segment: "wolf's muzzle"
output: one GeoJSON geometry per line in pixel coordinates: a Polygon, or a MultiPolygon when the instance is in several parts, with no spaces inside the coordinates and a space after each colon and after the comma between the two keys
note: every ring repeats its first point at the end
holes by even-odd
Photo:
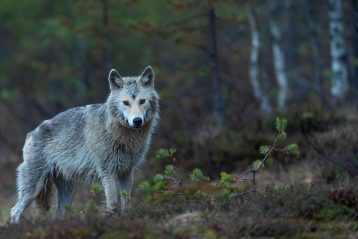
{"type": "Polygon", "coordinates": [[[134,127],[138,128],[142,125],[143,121],[140,117],[137,117],[133,119],[133,123],[134,127]]]}

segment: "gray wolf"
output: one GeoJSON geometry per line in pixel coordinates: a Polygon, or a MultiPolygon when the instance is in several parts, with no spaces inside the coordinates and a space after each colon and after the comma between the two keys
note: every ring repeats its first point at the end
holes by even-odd
{"type": "Polygon", "coordinates": [[[144,160],[150,144],[153,131],[159,120],[159,97],[154,88],[154,71],[149,65],[139,77],[123,77],[113,68],[110,72],[108,78],[110,89],[110,93],[105,103],[89,105],[70,109],[57,115],[52,119],[43,121],[38,127],[27,135],[23,149],[23,162],[17,167],[17,190],[18,196],[16,204],[11,210],[11,223],[18,223],[25,209],[33,202],[38,208],[46,210],[50,208],[51,197],[54,187],[57,192],[57,205],[54,217],[62,217],[65,212],[65,206],[70,205],[74,197],[76,187],[80,184],[88,184],[95,180],[100,180],[105,192],[106,202],[106,207],[109,212],[122,212],[126,206],[126,201],[121,195],[122,190],[130,193],[133,177],[133,169],[144,160]]]}

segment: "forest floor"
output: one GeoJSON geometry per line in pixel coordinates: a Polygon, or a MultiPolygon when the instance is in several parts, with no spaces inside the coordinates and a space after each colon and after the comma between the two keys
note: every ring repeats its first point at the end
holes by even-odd
{"type": "Polygon", "coordinates": [[[240,238],[357,238],[358,234],[358,178],[347,178],[334,184],[327,184],[323,182],[312,182],[314,167],[308,167],[306,163],[292,164],[284,175],[266,169],[257,178],[257,192],[249,193],[243,196],[234,196],[230,197],[216,196],[210,189],[210,183],[194,183],[185,185],[172,191],[154,193],[144,196],[136,186],[130,207],[123,216],[113,215],[109,216],[103,213],[103,198],[100,191],[88,190],[82,190],[76,197],[74,205],[69,209],[66,218],[59,220],[52,221],[51,214],[41,215],[33,209],[28,212],[20,225],[12,225],[7,222],[10,207],[15,200],[14,195],[15,186],[12,180],[8,182],[2,181],[2,195],[1,209],[3,221],[0,230],[0,238],[240,238]],[[290,183],[285,174],[300,177],[300,184],[290,183]],[[192,190],[202,189],[202,193],[199,198],[192,190]]]}

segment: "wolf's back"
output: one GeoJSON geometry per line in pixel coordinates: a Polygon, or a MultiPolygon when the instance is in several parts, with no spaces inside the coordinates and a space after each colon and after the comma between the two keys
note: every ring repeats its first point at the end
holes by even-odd
{"type": "Polygon", "coordinates": [[[67,140],[72,139],[70,140],[76,139],[83,128],[85,122],[84,115],[84,111],[82,106],[77,108],[73,108],[63,112],[57,115],[51,119],[43,121],[35,130],[29,133],[27,138],[31,137],[37,141],[43,141],[43,143],[49,143],[55,141],[62,144],[66,144],[67,140]]]}

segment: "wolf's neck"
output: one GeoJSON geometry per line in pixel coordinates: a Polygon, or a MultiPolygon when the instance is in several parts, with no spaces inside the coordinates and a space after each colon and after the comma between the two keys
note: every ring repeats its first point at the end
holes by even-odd
{"type": "Polygon", "coordinates": [[[121,117],[111,105],[107,102],[104,104],[105,114],[105,123],[104,121],[107,130],[110,132],[119,131],[123,131],[125,127],[120,123],[120,117],[121,117]]]}

